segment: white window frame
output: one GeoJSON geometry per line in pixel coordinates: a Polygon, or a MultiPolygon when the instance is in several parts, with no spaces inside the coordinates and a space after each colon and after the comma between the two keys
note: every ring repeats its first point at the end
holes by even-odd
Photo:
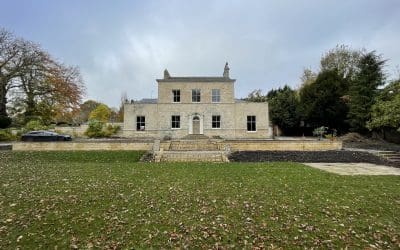
{"type": "Polygon", "coordinates": [[[220,103],[221,101],[220,89],[212,89],[212,102],[215,103],[220,103]]]}
{"type": "Polygon", "coordinates": [[[255,115],[248,115],[246,121],[246,126],[247,132],[257,132],[257,124],[256,122],[257,120],[255,115]],[[251,124],[254,124],[254,131],[252,125],[251,124]],[[250,131],[249,128],[249,122],[250,123],[250,131]],[[252,118],[254,117],[254,119],[251,119],[252,118]],[[250,118],[250,121],[249,119],[250,118]]]}
{"type": "Polygon", "coordinates": [[[180,115],[172,115],[171,118],[171,129],[179,129],[181,128],[180,124],[181,126],[181,122],[180,115]],[[176,123],[179,126],[177,127],[176,128],[176,123]],[[177,117],[178,119],[177,121],[176,119],[177,117]],[[174,126],[175,123],[175,128],[174,126]],[[175,121],[174,119],[175,118],[175,121]]]}
{"type": "Polygon", "coordinates": [[[172,92],[172,102],[175,103],[180,103],[181,101],[181,93],[180,89],[173,89],[172,92]]]}
{"type": "Polygon", "coordinates": [[[136,131],[145,131],[146,129],[146,121],[145,116],[136,116],[136,131]],[[141,119],[139,118],[143,118],[143,122],[141,119]],[[142,125],[143,123],[143,127],[142,125]]]}
{"type": "Polygon", "coordinates": [[[212,115],[211,123],[212,123],[211,125],[212,129],[221,129],[221,115],[212,115]],[[217,124],[219,125],[216,127],[214,127],[214,123],[217,124]],[[214,118],[219,118],[215,121],[214,122],[214,118]]]}
{"type": "Polygon", "coordinates": [[[201,90],[199,89],[192,89],[192,103],[200,103],[201,101],[201,90]]]}

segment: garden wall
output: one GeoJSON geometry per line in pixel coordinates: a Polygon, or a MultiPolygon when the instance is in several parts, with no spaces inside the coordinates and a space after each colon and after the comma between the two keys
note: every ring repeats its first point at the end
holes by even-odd
{"type": "MultiPolygon", "coordinates": [[[[73,136],[74,137],[85,137],[84,132],[88,129],[88,125],[87,124],[83,124],[79,126],[57,126],[53,129],[57,132],[63,134],[68,134],[73,136]]],[[[123,123],[107,123],[106,125],[120,126],[121,128],[121,130],[116,134],[121,136],[123,128],[123,123]]]]}
{"type": "Polygon", "coordinates": [[[231,151],[315,151],[338,150],[342,150],[342,141],[330,141],[326,140],[320,141],[302,140],[280,141],[279,140],[273,141],[274,140],[266,141],[250,141],[226,141],[225,143],[229,146],[231,151]]]}
{"type": "MultiPolygon", "coordinates": [[[[276,141],[270,140],[266,141],[252,140],[229,140],[220,142],[222,149],[225,144],[229,147],[231,151],[309,151],[315,151],[338,150],[342,150],[342,141],[312,141],[306,140],[302,141],[298,140],[288,141],[276,141]]],[[[151,150],[153,145],[153,141],[139,141],[135,142],[17,142],[12,144],[13,150],[20,151],[48,151],[55,150],[55,151],[80,150],[151,150]]],[[[165,142],[161,142],[161,146],[168,151],[169,145],[169,141],[165,142]]]]}
{"type": "Polygon", "coordinates": [[[12,149],[16,151],[65,151],[82,150],[86,151],[95,150],[144,150],[146,151],[152,149],[153,142],[91,142],[25,142],[18,142],[12,144],[12,149]]]}

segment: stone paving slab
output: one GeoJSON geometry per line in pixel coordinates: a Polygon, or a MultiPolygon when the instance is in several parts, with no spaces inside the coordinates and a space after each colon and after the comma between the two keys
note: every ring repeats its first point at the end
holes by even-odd
{"type": "Polygon", "coordinates": [[[305,165],[315,168],[323,170],[328,172],[335,173],[341,175],[400,175],[400,168],[388,167],[389,166],[380,165],[369,163],[302,163],[305,165]]]}

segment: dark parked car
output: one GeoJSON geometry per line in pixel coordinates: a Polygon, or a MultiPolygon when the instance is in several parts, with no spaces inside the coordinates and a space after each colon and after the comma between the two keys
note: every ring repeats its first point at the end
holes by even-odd
{"type": "Polygon", "coordinates": [[[57,133],[49,131],[32,131],[22,135],[21,140],[24,141],[68,141],[72,140],[72,137],[69,135],[61,135],[57,133]]]}

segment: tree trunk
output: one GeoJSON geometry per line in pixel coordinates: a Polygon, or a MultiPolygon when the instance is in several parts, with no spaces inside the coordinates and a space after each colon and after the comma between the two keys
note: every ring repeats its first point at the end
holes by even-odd
{"type": "Polygon", "coordinates": [[[6,106],[7,100],[6,94],[7,94],[6,84],[1,80],[0,81],[0,116],[7,116],[6,106]]]}
{"type": "Polygon", "coordinates": [[[33,116],[35,115],[35,103],[34,98],[32,94],[28,94],[27,97],[26,103],[26,107],[25,116],[29,119],[33,116]]]}

